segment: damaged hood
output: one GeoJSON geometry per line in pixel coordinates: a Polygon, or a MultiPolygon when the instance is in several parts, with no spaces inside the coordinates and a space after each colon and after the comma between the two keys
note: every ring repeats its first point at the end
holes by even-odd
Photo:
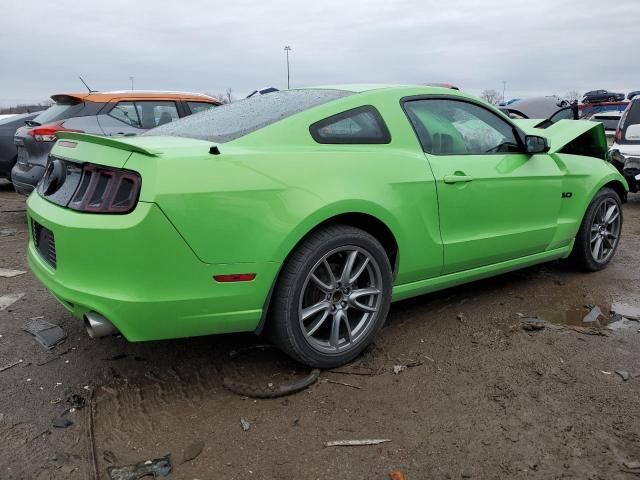
{"type": "Polygon", "coordinates": [[[542,136],[546,138],[550,147],[549,154],[560,153],[566,149],[571,149],[570,153],[574,153],[592,156],[596,156],[599,158],[606,158],[607,149],[607,142],[604,128],[602,123],[583,120],[561,120],[551,125],[547,128],[536,128],[543,122],[539,120],[523,119],[525,120],[513,120],[526,134],[542,136]],[[579,153],[575,151],[581,147],[588,149],[588,153],[579,153]],[[591,135],[581,137],[586,133],[591,133],[591,135]]]}

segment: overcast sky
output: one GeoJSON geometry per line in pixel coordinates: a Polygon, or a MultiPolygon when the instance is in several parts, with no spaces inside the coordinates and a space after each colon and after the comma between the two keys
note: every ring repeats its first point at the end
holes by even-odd
{"type": "Polygon", "coordinates": [[[506,80],[507,98],[604,88],[626,92],[640,87],[640,0],[509,0],[461,0],[448,2],[428,0],[324,0],[320,1],[292,0],[214,2],[203,0],[37,0],[0,2],[0,106],[42,100],[54,93],[83,90],[77,75],[81,75],[94,90],[130,89],[130,76],[135,77],[135,88],[197,91],[216,94],[231,86],[236,96],[244,96],[255,88],[267,86],[286,88],[286,68],[283,46],[291,45],[291,87],[343,83],[406,83],[449,82],[478,95],[486,87],[502,91],[502,80],[506,80]]]}

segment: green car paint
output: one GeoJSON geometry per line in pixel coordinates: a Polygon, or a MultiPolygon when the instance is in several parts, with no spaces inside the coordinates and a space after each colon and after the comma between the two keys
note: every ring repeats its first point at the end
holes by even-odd
{"type": "MultiPolygon", "coordinates": [[[[605,138],[597,123],[566,121],[538,130],[533,123],[516,124],[527,134],[548,137],[550,152],[541,154],[441,155],[425,154],[401,103],[404,98],[437,96],[479,102],[463,92],[431,87],[339,87],[356,93],[310,108],[230,141],[218,144],[219,155],[210,154],[213,141],[154,136],[107,138],[68,132],[59,132],[59,138],[75,143],[74,149],[57,142],[51,155],[81,163],[86,162],[138,172],[142,180],[138,204],[132,212],[121,216],[82,213],[52,204],[35,191],[28,199],[28,217],[54,232],[58,260],[56,269],[43,260],[31,238],[27,257],[34,274],[73,315],[81,319],[90,310],[107,317],[130,342],[254,330],[259,326],[283,262],[307,234],[327,222],[371,222],[390,233],[398,248],[394,268],[393,300],[398,300],[568,255],[590,200],[606,184],[624,191],[628,185],[614,168],[600,159],[561,151],[582,134],[595,131],[594,138],[605,138]],[[388,144],[317,144],[309,133],[309,126],[330,116],[364,105],[374,106],[385,121],[392,139],[388,144]],[[255,273],[255,280],[244,282],[217,283],[213,275],[255,273]],[[457,182],[460,174],[474,178],[472,182],[457,182]]],[[[509,122],[497,109],[485,106],[509,122]]]]}

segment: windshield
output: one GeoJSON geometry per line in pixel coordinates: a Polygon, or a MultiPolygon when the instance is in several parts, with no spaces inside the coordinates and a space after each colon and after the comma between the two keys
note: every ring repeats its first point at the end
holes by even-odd
{"type": "Polygon", "coordinates": [[[324,89],[298,90],[279,91],[249,98],[186,117],[180,120],[150,130],[143,135],[156,135],[175,136],[206,140],[217,143],[224,143],[241,137],[290,116],[318,105],[351,95],[349,91],[324,89]]]}
{"type": "Polygon", "coordinates": [[[33,121],[42,125],[48,123],[73,117],[83,108],[83,102],[77,103],[56,103],[51,106],[35,117],[33,121]]]}

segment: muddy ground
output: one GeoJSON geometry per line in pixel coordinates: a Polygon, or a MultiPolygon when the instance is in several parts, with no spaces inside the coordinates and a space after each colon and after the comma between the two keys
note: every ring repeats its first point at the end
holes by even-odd
{"type": "MultiPolygon", "coordinates": [[[[108,466],[129,464],[170,454],[174,470],[168,478],[183,479],[385,479],[392,470],[403,470],[409,479],[518,478],[637,479],[632,462],[640,462],[640,323],[632,322],[618,331],[581,328],[587,305],[598,305],[607,314],[613,301],[640,305],[640,196],[632,196],[625,206],[624,236],[618,254],[607,270],[593,274],[577,273],[558,261],[393,305],[388,323],[372,348],[355,364],[337,372],[323,372],[319,382],[303,392],[282,399],[252,400],[231,393],[222,386],[223,377],[276,385],[307,373],[269,349],[244,349],[264,342],[251,334],[132,344],[115,337],[90,341],[80,324],[59,305],[29,272],[14,278],[0,278],[0,294],[25,293],[24,298],[0,313],[0,369],[20,359],[24,362],[0,372],[0,479],[106,479],[108,466]],[[63,327],[69,335],[63,344],[48,352],[21,328],[27,320],[40,316],[63,327]],[[325,447],[323,443],[337,439],[391,439],[377,446],[325,447]],[[539,331],[524,331],[522,317],[540,317],[554,323],[539,331]],[[87,403],[72,411],[67,399],[75,393],[87,403]],[[53,427],[65,419],[74,423],[66,428],[53,427]],[[393,374],[394,365],[413,365],[393,374]],[[615,371],[630,372],[627,382],[615,371]],[[232,350],[241,352],[236,358],[227,358],[232,350]]],[[[28,270],[25,255],[27,235],[23,202],[6,183],[0,185],[0,233],[0,267],[28,270]]]]}

